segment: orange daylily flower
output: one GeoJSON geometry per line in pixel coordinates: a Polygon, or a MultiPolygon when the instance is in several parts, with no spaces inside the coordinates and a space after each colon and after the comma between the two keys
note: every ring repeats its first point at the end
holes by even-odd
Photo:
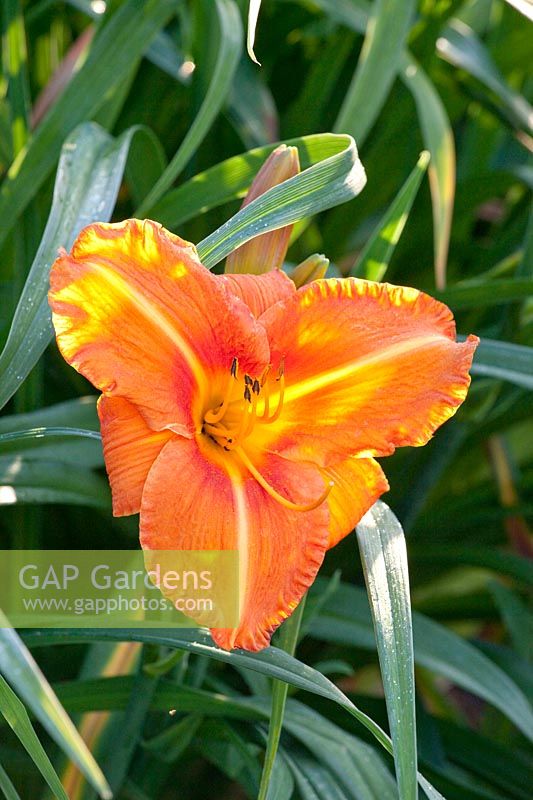
{"type": "Polygon", "coordinates": [[[240,619],[237,629],[212,629],[212,636],[220,647],[258,650],[268,645],[271,633],[294,609],[314,579],[328,548],[347,535],[389,484],[374,457],[391,454],[397,446],[423,445],[464,400],[470,381],[468,373],[478,338],[457,344],[450,309],[417,290],[354,279],[317,280],[299,289],[279,269],[262,275],[214,275],[201,265],[194,246],[150,221],[129,220],[119,224],[94,224],[82,231],[69,254],[62,253],[52,268],[50,299],[59,348],[66,360],[102,392],[98,405],[105,457],[116,516],[139,513],[142,548],[153,550],[235,549],[239,551],[240,619]]]}

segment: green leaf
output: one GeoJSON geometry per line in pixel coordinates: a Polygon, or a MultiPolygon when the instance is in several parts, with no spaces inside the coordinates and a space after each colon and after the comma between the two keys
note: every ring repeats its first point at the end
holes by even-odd
{"type": "MultiPolygon", "coordinates": [[[[145,52],[146,58],[176,80],[183,81],[183,76],[180,69],[184,61],[177,48],[173,37],[164,31],[159,31],[155,36],[145,52]]],[[[101,12],[96,11],[91,0],[65,0],[69,5],[81,11],[95,21],[101,21],[102,17],[101,12]]]]}
{"type": "MultiPolygon", "coordinates": [[[[533,739],[533,712],[524,694],[512,680],[497,665],[471,644],[443,626],[414,611],[413,616],[414,650],[415,663],[426,668],[492,704],[510,719],[527,736],[533,739]]],[[[376,647],[366,593],[362,590],[344,583],[326,605],[325,609],[315,621],[310,634],[319,639],[370,650],[376,647]]],[[[320,591],[323,582],[319,578],[315,583],[316,591],[320,591]]]]}
{"type": "Polygon", "coordinates": [[[75,130],[64,144],[57,172],[52,206],[45,231],[17,307],[5,347],[0,356],[0,409],[4,406],[21,384],[44,351],[52,337],[51,316],[47,300],[50,267],[56,258],[59,247],[70,248],[78,232],[88,224],[97,220],[105,221],[110,218],[121,182],[131,140],[137,129],[131,128],[115,141],[95,123],[85,123],[75,130]]]}
{"type": "Polygon", "coordinates": [[[0,454],[32,450],[33,449],[38,450],[42,447],[47,447],[51,441],[57,440],[59,444],[68,442],[73,439],[87,439],[94,441],[101,442],[101,437],[99,433],[94,431],[78,429],[62,428],[37,428],[0,434],[0,454]]]}
{"type": "Polygon", "coordinates": [[[74,725],[59,702],[53,691],[30,653],[15,631],[7,627],[7,622],[0,612],[0,653],[0,673],[8,677],[10,682],[54,740],[79,768],[102,798],[111,798],[111,792],[102,773],[74,725]]]}
{"type": "Polygon", "coordinates": [[[514,649],[527,661],[533,661],[533,616],[519,596],[501,583],[496,581],[491,581],[489,587],[511,639],[514,649]]]}
{"type": "Polygon", "coordinates": [[[402,79],[414,97],[425,147],[431,154],[429,177],[432,200],[434,231],[434,246],[435,276],[437,288],[443,289],[446,281],[446,270],[454,202],[456,175],[455,144],[452,129],[444,106],[432,83],[420,67],[410,55],[404,55],[402,67],[402,79]]]}
{"type": "Polygon", "coordinates": [[[11,167],[0,191],[0,218],[5,222],[0,231],[0,244],[20,214],[52,171],[64,141],[78,124],[94,115],[105,103],[109,93],[131,74],[132,68],[140,58],[152,39],[171,17],[176,8],[175,0],[126,0],[111,17],[92,43],[89,55],[82,68],[74,76],[58,100],[52,107],[25,149],[21,151],[11,167]]]}
{"type": "Polygon", "coordinates": [[[323,10],[330,17],[337,22],[346,26],[359,33],[364,34],[368,23],[371,5],[369,0],[366,2],[359,0],[314,0],[314,4],[323,10]]]}
{"type": "Polygon", "coordinates": [[[473,375],[487,376],[507,381],[527,389],[533,389],[533,348],[521,345],[482,338],[481,342],[476,351],[471,371],[473,375]]]}
{"type": "Polygon", "coordinates": [[[268,87],[261,79],[256,68],[247,59],[241,59],[235,74],[228,98],[227,114],[245,146],[251,148],[271,142],[278,138],[278,115],[274,99],[268,87]]]}
{"type": "Polygon", "coordinates": [[[112,752],[107,753],[104,765],[107,778],[115,796],[118,794],[128,773],[138,740],[140,740],[154,692],[157,686],[157,679],[149,676],[141,668],[134,677],[134,683],[121,725],[113,737],[112,752]]]}
{"type": "Polygon", "coordinates": [[[531,5],[530,0],[505,0],[509,5],[516,9],[528,19],[533,22],[533,8],[531,5]]]}
{"type": "Polygon", "coordinates": [[[9,777],[1,765],[0,766],[0,789],[3,793],[6,800],[21,800],[20,796],[15,789],[9,777]]]}
{"type": "Polygon", "coordinates": [[[439,720],[438,730],[447,754],[451,761],[473,771],[489,783],[501,788],[505,796],[529,800],[531,787],[533,780],[533,762],[528,754],[513,746],[511,741],[501,742],[481,735],[475,731],[462,727],[448,720],[439,720]]]}
{"type": "MultiPolygon", "coordinates": [[[[432,201],[434,225],[434,250],[436,283],[438,288],[444,288],[455,192],[455,147],[452,129],[444,106],[432,83],[407,49],[401,56],[399,76],[413,96],[415,101],[425,148],[430,152],[429,177],[432,201]]],[[[315,0],[315,3],[334,19],[359,33],[365,31],[368,19],[367,5],[358,1],[357,6],[349,0],[315,0]]]]}
{"type": "MultiPolygon", "coordinates": [[[[197,630],[161,631],[122,629],[107,629],[89,630],[70,629],[62,630],[31,631],[24,634],[24,639],[29,647],[80,642],[109,641],[138,641],[182,649],[212,658],[239,668],[246,668],[287,683],[304,690],[323,697],[336,703],[365,726],[389,754],[393,754],[391,740],[374,720],[355,706],[342,692],[337,686],[315,670],[281,650],[271,647],[257,653],[253,653],[241,650],[228,651],[222,650],[214,645],[209,634],[201,629],[197,630]]],[[[185,710],[198,710],[198,702],[190,708],[185,710]]],[[[418,780],[424,780],[421,775],[418,780]]]]}
{"type": "MultiPolygon", "coordinates": [[[[279,142],[250,150],[242,154],[228,159],[195,176],[178,188],[169,192],[154,207],[150,213],[167,228],[175,229],[190,219],[228,201],[244,196],[249,188],[256,174],[266,159],[279,144],[279,142]]],[[[340,153],[348,143],[347,137],[342,141],[336,134],[317,134],[283,141],[288,146],[298,147],[301,166],[304,170],[340,153]]]]}
{"type": "Polygon", "coordinates": [[[355,74],[346,94],[335,124],[335,131],[351,133],[360,147],[377,118],[400,68],[403,51],[416,5],[415,0],[374,0],[363,46],[355,74]]]}
{"type": "MultiPolygon", "coordinates": [[[[432,544],[422,540],[419,544],[413,543],[410,548],[411,557],[416,563],[446,565],[457,565],[462,564],[478,566],[490,569],[501,575],[507,575],[526,584],[533,584],[533,563],[526,558],[507,551],[503,549],[486,546],[482,548],[464,545],[455,545],[448,542],[444,545],[432,544]]],[[[464,516],[466,511],[462,510],[460,513],[464,516]]]]}
{"type": "Polygon", "coordinates": [[[154,216],[153,207],[162,196],[170,187],[186,165],[206,135],[224,102],[230,89],[242,49],[242,27],[239,11],[233,0],[215,0],[214,7],[218,24],[218,49],[216,61],[207,92],[197,115],[180,147],[168,166],[134,215],[140,218],[154,216]]]}
{"type": "Polygon", "coordinates": [[[517,279],[499,279],[487,281],[473,281],[456,285],[440,292],[435,292],[434,296],[454,309],[475,308],[512,302],[519,300],[524,300],[533,295],[533,278],[519,278],[517,279]]]}
{"type": "Polygon", "coordinates": [[[16,155],[26,143],[28,137],[30,106],[30,94],[27,70],[27,56],[26,37],[21,0],[4,0],[2,14],[2,50],[3,74],[7,79],[7,94],[9,102],[11,121],[11,137],[12,143],[11,150],[16,155]]]}
{"type": "Polygon", "coordinates": [[[392,740],[399,794],[402,800],[417,800],[417,756],[413,641],[406,545],[402,527],[390,509],[379,500],[357,525],[357,537],[372,614],[392,740]]]}
{"type": "Polygon", "coordinates": [[[290,750],[284,747],[282,754],[294,776],[297,787],[303,800],[348,800],[346,793],[340,788],[329,771],[322,765],[317,763],[315,758],[310,757],[303,748],[291,746],[290,750]]]}
{"type": "MultiPolygon", "coordinates": [[[[23,705],[4,679],[0,675],[0,711],[5,719],[16,735],[45,779],[48,785],[58,800],[69,800],[54,769],[32,726],[26,710],[23,705]]],[[[112,796],[108,793],[107,797],[112,796]]]]}
{"type": "Polygon", "coordinates": [[[195,749],[206,759],[213,764],[233,781],[242,784],[246,797],[255,797],[257,791],[259,766],[254,753],[255,747],[251,746],[237,731],[234,726],[222,719],[208,721],[197,737],[195,749]]]}
{"type": "Polygon", "coordinates": [[[466,71],[481,82],[496,95],[502,105],[507,112],[510,119],[517,127],[521,127],[528,131],[533,133],[533,108],[524,97],[512,90],[493,62],[489,52],[470,27],[459,20],[454,20],[446,29],[437,41],[437,52],[451,64],[466,71]]]}
{"type": "Polygon", "coordinates": [[[26,429],[67,426],[73,428],[95,431],[99,431],[99,423],[96,408],[96,396],[92,395],[69,400],[29,412],[12,415],[5,415],[0,418],[0,434],[9,433],[26,429]]]}
{"type": "MultiPolygon", "coordinates": [[[[259,789],[258,800],[274,800],[275,796],[270,786],[273,771],[279,744],[283,723],[288,690],[288,684],[277,680],[273,682],[272,693],[272,706],[269,727],[267,745],[259,789]]],[[[305,595],[293,613],[283,624],[278,634],[277,643],[280,649],[293,656],[295,652],[305,604],[305,595]]]]}
{"type": "Polygon", "coordinates": [[[143,748],[157,754],[158,759],[167,763],[172,763],[178,759],[190,745],[203,721],[203,717],[199,714],[191,713],[182,718],[179,722],[153,737],[142,744],[143,748]]]}
{"type": "Polygon", "coordinates": [[[429,163],[430,157],[429,152],[425,151],[420,156],[418,162],[387,211],[373,232],[350,273],[354,275],[375,281],[382,281],[385,275],[396,246],[402,234],[423,176],[429,163]]]}
{"type": "Polygon", "coordinates": [[[65,462],[80,466],[95,468],[103,466],[103,457],[96,406],[96,397],[86,396],[27,413],[0,417],[0,454],[24,452],[24,459],[39,459],[65,462]]]}
{"type": "Polygon", "coordinates": [[[2,488],[0,495],[0,505],[40,503],[61,503],[88,506],[111,512],[111,501],[108,483],[104,478],[88,469],[71,463],[52,460],[25,458],[19,454],[10,456],[0,456],[0,484],[2,488]]]}
{"type": "Polygon", "coordinates": [[[356,800],[395,800],[397,793],[395,781],[377,753],[371,747],[332,723],[327,719],[301,703],[291,699],[287,706],[285,728],[312,752],[317,762],[326,766],[336,781],[338,789],[346,793],[347,797],[356,800]]]}
{"type": "Polygon", "coordinates": [[[294,780],[292,774],[287,765],[281,750],[279,750],[276,759],[269,784],[268,791],[267,800],[291,800],[294,796],[294,780]]]}
{"type": "Polygon", "coordinates": [[[306,217],[332,207],[356,196],[364,187],[366,178],[354,141],[350,136],[329,134],[324,137],[305,137],[310,145],[318,144],[320,151],[325,152],[319,145],[325,145],[329,152],[329,157],[325,157],[295,176],[270,189],[243,208],[223,225],[198,244],[197,248],[201,260],[210,269],[231,252],[257,235],[280,228],[306,217]]]}
{"type": "Polygon", "coordinates": [[[131,193],[133,203],[137,205],[141,203],[152,187],[161,176],[167,165],[167,159],[161,143],[155,134],[148,128],[140,126],[131,142],[126,167],[125,178],[131,193]]]}

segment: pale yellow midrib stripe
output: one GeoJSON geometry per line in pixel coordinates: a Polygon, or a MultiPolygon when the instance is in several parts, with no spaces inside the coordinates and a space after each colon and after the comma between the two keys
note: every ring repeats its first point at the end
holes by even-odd
{"type": "MultiPolygon", "coordinates": [[[[286,386],[284,404],[318,391],[330,385],[344,380],[353,376],[359,371],[378,364],[437,343],[443,343],[449,340],[443,335],[433,335],[429,336],[419,336],[402,343],[385,348],[378,353],[357,359],[341,367],[317,375],[295,384],[286,386]]],[[[289,383],[291,375],[286,375],[289,383]]]]}
{"type": "Polygon", "coordinates": [[[205,383],[204,372],[196,354],[185,339],[181,335],[169,322],[156,306],[145,297],[136,289],[125,281],[121,276],[104,266],[91,263],[90,267],[95,272],[99,273],[103,279],[120,295],[131,302],[141,315],[145,317],[150,324],[158,328],[172,343],[179,351],[189,366],[199,387],[203,387],[205,383]]]}
{"type": "Polygon", "coordinates": [[[242,621],[248,587],[249,543],[249,520],[244,486],[239,475],[235,472],[229,469],[228,474],[231,484],[235,503],[238,559],[239,559],[239,626],[242,621]]]}

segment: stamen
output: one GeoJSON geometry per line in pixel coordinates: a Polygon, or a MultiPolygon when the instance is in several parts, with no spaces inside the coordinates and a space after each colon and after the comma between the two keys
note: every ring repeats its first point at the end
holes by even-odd
{"type": "Polygon", "coordinates": [[[248,385],[245,387],[244,394],[244,399],[248,402],[250,403],[251,401],[251,395],[250,388],[248,385]]]}
{"type": "Polygon", "coordinates": [[[247,438],[252,431],[255,424],[256,419],[256,415],[257,403],[258,398],[255,392],[252,399],[251,409],[248,415],[247,425],[246,426],[243,433],[239,437],[239,439],[235,441],[238,444],[243,440],[247,438]]]}
{"type": "Polygon", "coordinates": [[[271,364],[268,364],[265,368],[262,374],[260,379],[260,383],[261,387],[263,387],[271,370],[272,366],[271,364]]]}
{"type": "Polygon", "coordinates": [[[204,421],[211,424],[219,422],[225,414],[229,404],[232,392],[232,381],[237,379],[238,361],[235,357],[233,359],[230,371],[230,376],[227,383],[223,400],[217,411],[213,410],[208,410],[204,417],[204,421]]]}
{"type": "Polygon", "coordinates": [[[208,434],[217,439],[222,438],[226,439],[231,444],[232,440],[231,432],[223,426],[219,424],[216,425],[204,424],[203,428],[203,432],[208,434]]]}
{"type": "Polygon", "coordinates": [[[279,377],[276,379],[279,384],[279,391],[277,407],[276,408],[275,413],[268,417],[269,411],[269,395],[267,394],[265,398],[265,407],[261,421],[268,424],[277,420],[281,413],[284,401],[285,385],[284,373],[280,370],[279,377]]]}
{"type": "Polygon", "coordinates": [[[322,504],[326,499],[334,486],[334,482],[330,481],[328,486],[322,495],[314,501],[309,504],[298,504],[291,501],[281,495],[274,489],[257,469],[241,447],[236,447],[234,451],[240,458],[252,475],[272,498],[288,509],[303,512],[313,510],[322,504]]]}

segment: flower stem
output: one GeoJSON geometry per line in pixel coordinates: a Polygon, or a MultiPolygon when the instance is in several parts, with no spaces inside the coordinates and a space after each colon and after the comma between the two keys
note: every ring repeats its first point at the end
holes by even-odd
{"type": "MultiPolygon", "coordinates": [[[[280,740],[288,688],[288,684],[282,680],[273,679],[271,714],[266,751],[258,796],[258,800],[269,800],[268,790],[280,740]]],[[[294,656],[298,639],[306,598],[305,594],[300,603],[291,616],[285,621],[280,629],[277,643],[277,647],[294,656]]]]}

